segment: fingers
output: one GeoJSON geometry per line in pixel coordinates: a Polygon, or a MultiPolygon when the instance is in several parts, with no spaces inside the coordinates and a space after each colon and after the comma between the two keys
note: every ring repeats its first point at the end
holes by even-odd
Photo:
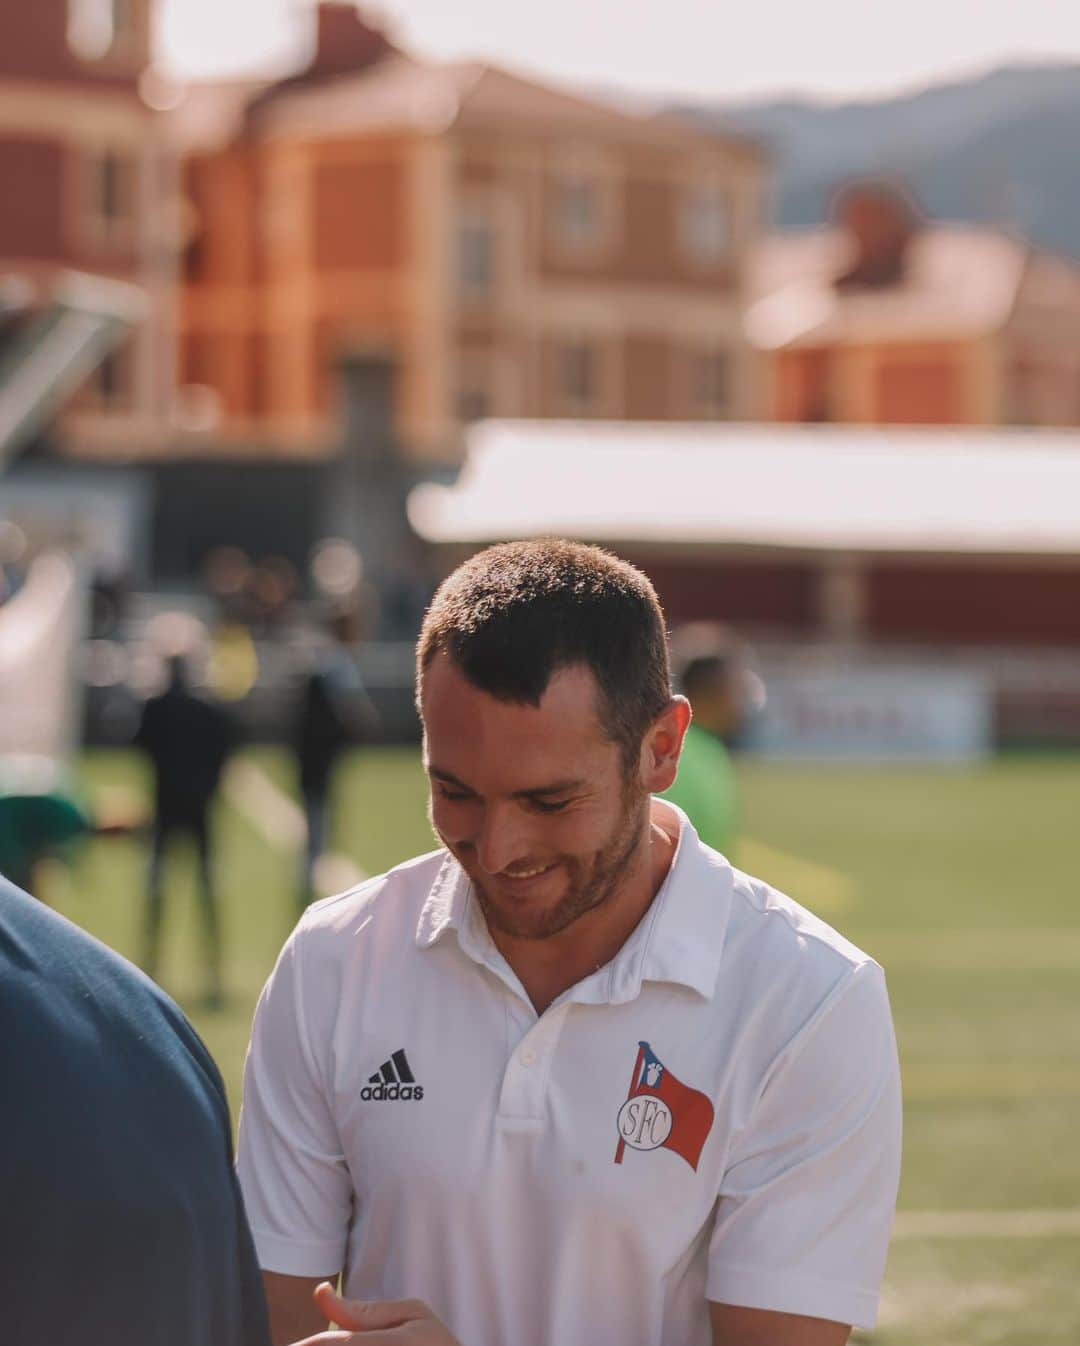
{"type": "Polygon", "coordinates": [[[431,1313],[427,1306],[418,1300],[378,1301],[362,1301],[345,1299],[336,1292],[329,1282],[323,1282],[313,1291],[316,1304],[328,1321],[355,1332],[376,1331],[398,1327],[408,1322],[430,1317],[431,1313]]]}

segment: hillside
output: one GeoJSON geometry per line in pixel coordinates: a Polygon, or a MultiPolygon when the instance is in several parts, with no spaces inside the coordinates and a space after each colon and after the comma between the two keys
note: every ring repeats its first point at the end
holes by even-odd
{"type": "Polygon", "coordinates": [[[1080,158],[1075,145],[1080,126],[1080,65],[1005,67],[975,79],[935,87],[913,95],[879,101],[832,105],[796,100],[683,109],[719,128],[730,127],[760,137],[773,151],[775,170],[774,220],[782,228],[806,227],[825,220],[830,193],[836,184],[865,173],[903,177],[930,216],[999,225],[1019,232],[1042,246],[1080,256],[1080,158]]]}

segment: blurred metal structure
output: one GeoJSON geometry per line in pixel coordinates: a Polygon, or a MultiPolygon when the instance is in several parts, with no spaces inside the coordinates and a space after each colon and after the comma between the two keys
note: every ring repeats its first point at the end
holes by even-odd
{"type": "Polygon", "coordinates": [[[149,313],[148,297],[132,284],[71,272],[58,274],[46,295],[18,307],[17,315],[8,310],[3,341],[0,345],[0,469],[45,428],[85,380],[149,313]]]}
{"type": "Polygon", "coordinates": [[[153,1],[37,0],[34,5],[0,4],[0,174],[5,190],[0,226],[0,287],[13,298],[4,332],[0,371],[0,463],[11,465],[20,453],[47,451],[61,459],[120,461],[154,449],[171,417],[175,384],[175,308],[179,231],[179,198],[174,156],[152,101],[151,34],[153,1]]]}

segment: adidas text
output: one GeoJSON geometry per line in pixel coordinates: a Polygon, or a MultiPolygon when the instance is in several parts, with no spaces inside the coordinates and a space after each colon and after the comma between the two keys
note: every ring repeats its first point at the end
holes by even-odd
{"type": "Polygon", "coordinates": [[[360,1093],[361,1099],[365,1101],[420,1101],[423,1097],[423,1087],[419,1085],[394,1083],[388,1084],[382,1082],[373,1085],[369,1084],[364,1086],[360,1093]]]}

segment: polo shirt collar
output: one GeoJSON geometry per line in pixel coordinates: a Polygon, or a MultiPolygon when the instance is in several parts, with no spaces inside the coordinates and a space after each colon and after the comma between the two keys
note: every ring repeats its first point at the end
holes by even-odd
{"type": "Polygon", "coordinates": [[[416,945],[422,948],[432,947],[448,930],[460,928],[467,902],[469,884],[464,872],[450,854],[446,852],[431,889],[422,907],[416,931],[416,945]]]}
{"type": "Polygon", "coordinates": [[[670,869],[648,912],[610,966],[614,974],[611,1000],[617,1003],[636,998],[644,981],[682,985],[711,1000],[718,980],[734,886],[733,868],[724,857],[704,846],[685,813],[667,801],[657,801],[662,808],[670,809],[679,821],[679,838],[670,869]]]}
{"type": "MultiPolygon", "coordinates": [[[[734,887],[733,869],[725,858],[703,845],[685,814],[666,800],[659,806],[673,810],[679,820],[679,838],[669,872],[645,916],[610,963],[566,994],[571,999],[585,1003],[624,1003],[637,998],[645,981],[683,985],[709,1000],[715,992],[734,887]]],[[[447,854],[421,911],[415,935],[417,947],[430,948],[453,929],[462,952],[481,965],[490,965],[494,946],[478,904],[472,900],[472,886],[462,867],[447,854]]]]}

